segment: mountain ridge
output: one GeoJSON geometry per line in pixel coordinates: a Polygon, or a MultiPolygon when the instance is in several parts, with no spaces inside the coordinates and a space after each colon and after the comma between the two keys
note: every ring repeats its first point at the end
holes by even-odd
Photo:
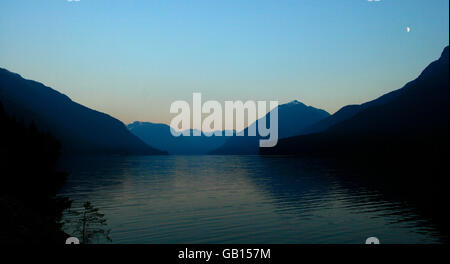
{"type": "Polygon", "coordinates": [[[394,91],[398,93],[395,97],[383,104],[372,105],[348,118],[331,126],[322,132],[297,136],[280,140],[277,146],[271,149],[260,149],[260,154],[290,154],[306,156],[333,156],[346,155],[353,156],[363,153],[370,155],[401,153],[405,156],[413,153],[422,154],[417,149],[422,149],[426,152],[436,148],[445,153],[445,147],[448,143],[448,138],[449,70],[448,45],[443,51],[439,59],[434,61],[427,66],[416,79],[407,83],[402,89],[394,91]]]}
{"type": "Polygon", "coordinates": [[[191,155],[197,155],[206,154],[210,151],[220,146],[225,143],[226,138],[224,135],[220,136],[207,136],[202,131],[202,136],[192,136],[192,132],[195,129],[190,129],[190,136],[185,136],[181,135],[176,137],[171,134],[171,127],[166,124],[147,122],[135,121],[135,122],[128,124],[127,127],[130,131],[148,145],[158,149],[166,151],[170,154],[191,155]]]}
{"type": "Polygon", "coordinates": [[[39,82],[25,79],[16,73],[0,68],[0,100],[4,105],[7,114],[26,123],[34,122],[41,131],[49,132],[61,141],[63,146],[63,153],[68,154],[163,154],[165,153],[150,147],[129,132],[124,124],[120,121],[107,114],[91,109],[73,101],[67,96],[39,82]]]}
{"type": "MultiPolygon", "coordinates": [[[[279,139],[284,138],[298,134],[304,128],[330,115],[329,113],[324,110],[309,106],[297,100],[295,100],[288,103],[284,104],[278,106],[278,135],[279,139]]],[[[251,154],[249,155],[258,154],[259,140],[262,138],[258,136],[247,136],[249,128],[256,126],[256,131],[258,131],[258,121],[251,124],[246,128],[244,130],[244,136],[238,136],[230,137],[223,146],[209,153],[212,154],[238,154],[240,155],[251,154]]],[[[270,111],[266,116],[266,122],[270,124],[270,111]]]]}
{"type": "MultiPolygon", "coordinates": [[[[403,93],[415,80],[406,83],[403,87],[380,96],[373,100],[360,104],[347,105],[338,110],[337,112],[330,116],[302,130],[299,135],[303,135],[321,132],[340,122],[350,118],[362,111],[370,107],[387,103],[403,93]]],[[[442,52],[440,58],[439,56],[438,61],[447,58],[448,61],[448,45],[442,52]]],[[[429,67],[427,67],[419,74],[418,79],[419,77],[427,74],[426,72],[429,67]]]]}

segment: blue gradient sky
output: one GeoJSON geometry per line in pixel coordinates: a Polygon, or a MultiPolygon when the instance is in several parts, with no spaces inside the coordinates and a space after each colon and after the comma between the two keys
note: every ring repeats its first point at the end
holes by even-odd
{"type": "Polygon", "coordinates": [[[191,101],[193,92],[202,92],[204,99],[227,100],[278,100],[283,103],[296,99],[332,113],[347,104],[361,103],[400,87],[417,76],[426,65],[438,57],[449,41],[449,0],[382,0],[376,3],[365,0],[229,1],[142,1],[120,0],[82,0],[78,2],[63,0],[0,0],[0,66],[20,74],[24,77],[40,81],[71,97],[74,101],[110,114],[127,123],[136,120],[169,123],[172,116],[169,112],[170,102],[181,99],[191,101]],[[411,32],[407,33],[406,26],[411,27],[411,32]]]}

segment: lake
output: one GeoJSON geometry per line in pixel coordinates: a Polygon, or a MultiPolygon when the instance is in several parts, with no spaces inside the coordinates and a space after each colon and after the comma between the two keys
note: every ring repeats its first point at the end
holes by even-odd
{"type": "Polygon", "coordinates": [[[83,202],[90,201],[104,213],[110,227],[112,243],[358,243],[364,243],[365,239],[372,236],[378,237],[381,243],[438,243],[442,241],[439,231],[430,219],[421,215],[414,205],[401,199],[393,198],[382,191],[355,181],[353,177],[347,177],[348,172],[328,167],[316,162],[292,157],[228,156],[140,156],[118,157],[101,157],[67,160],[61,165],[70,175],[60,194],[74,200],[73,208],[79,208],[83,202]]]}

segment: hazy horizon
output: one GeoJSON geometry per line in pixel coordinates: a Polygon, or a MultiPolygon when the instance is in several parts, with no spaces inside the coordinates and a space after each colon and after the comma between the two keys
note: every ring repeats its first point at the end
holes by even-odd
{"type": "Polygon", "coordinates": [[[41,82],[67,95],[74,101],[117,118],[126,124],[137,121],[169,124],[172,116],[169,112],[170,104],[176,100],[191,101],[193,92],[201,92],[205,100],[279,100],[281,104],[296,100],[333,113],[345,105],[363,103],[402,86],[417,77],[427,64],[438,58],[449,41],[448,1],[388,1],[370,2],[366,0],[342,1],[252,1],[244,3],[239,1],[213,2],[95,1],[70,2],[66,1],[7,1],[0,2],[0,66],[27,78],[41,82]]]}

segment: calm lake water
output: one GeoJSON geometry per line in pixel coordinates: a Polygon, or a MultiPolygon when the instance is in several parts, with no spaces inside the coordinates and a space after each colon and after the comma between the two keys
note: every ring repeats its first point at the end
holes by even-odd
{"type": "Polygon", "coordinates": [[[113,243],[363,243],[367,237],[376,236],[383,243],[440,243],[439,233],[430,220],[418,214],[414,206],[400,199],[392,199],[381,191],[366,187],[344,176],[345,172],[320,166],[310,161],[291,158],[248,156],[134,156],[130,157],[101,157],[66,161],[62,166],[71,174],[60,194],[74,200],[73,208],[78,208],[84,201],[90,201],[104,213],[110,229],[113,243]]]}

